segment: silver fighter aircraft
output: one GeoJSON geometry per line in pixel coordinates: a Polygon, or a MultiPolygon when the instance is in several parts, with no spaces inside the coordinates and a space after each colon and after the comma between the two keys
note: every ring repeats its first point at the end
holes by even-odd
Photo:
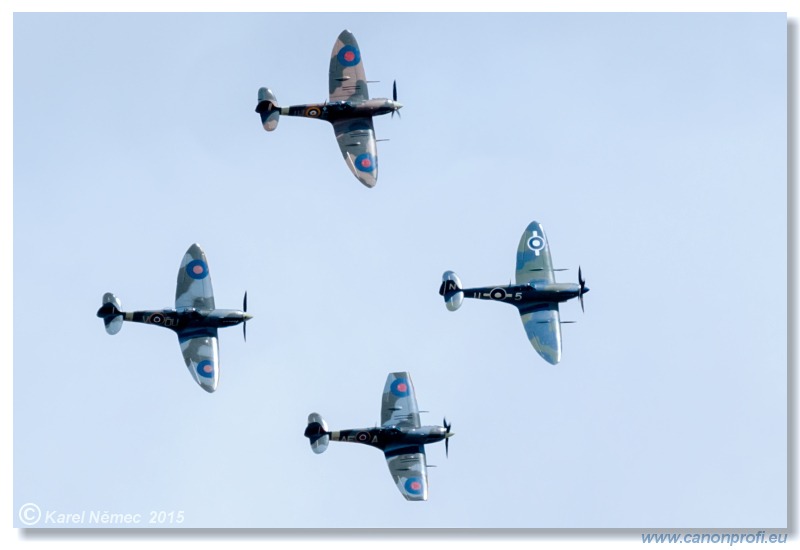
{"type": "Polygon", "coordinates": [[[218,329],[243,323],[244,336],[246,341],[246,322],[253,317],[247,311],[247,293],[245,292],[242,310],[216,309],[207,260],[203,250],[195,243],[185,253],[178,272],[175,309],[151,310],[128,312],[121,311],[121,301],[109,292],[104,295],[102,305],[96,315],[103,319],[107,333],[114,335],[119,332],[124,321],[136,322],[165,327],[176,332],[186,365],[194,380],[205,390],[210,393],[217,389],[219,378],[219,354],[217,334],[218,329]]]}
{"type": "Polygon", "coordinates": [[[446,271],[438,293],[443,296],[448,310],[455,311],[461,306],[464,297],[508,303],[517,307],[530,342],[539,355],[552,364],[557,364],[561,359],[562,348],[561,337],[561,323],[571,322],[560,320],[559,303],[578,297],[583,311],[584,306],[583,295],[590,290],[586,285],[579,266],[577,283],[559,283],[555,281],[554,271],[563,271],[553,269],[549,247],[542,225],[533,220],[523,233],[518,246],[516,258],[516,285],[463,289],[459,278],[453,271],[446,271]]]}
{"type": "Polygon", "coordinates": [[[453,434],[445,418],[442,426],[421,426],[414,389],[409,372],[389,373],[383,390],[380,427],[331,431],[323,418],[317,413],[310,414],[304,436],[310,439],[311,449],[319,455],[326,450],[330,440],[359,443],[375,447],[383,451],[391,474],[399,490],[408,501],[427,501],[428,491],[426,455],[424,445],[444,440],[447,454],[449,450],[449,439],[453,434]]]}
{"type": "Polygon", "coordinates": [[[393,99],[370,99],[360,50],[353,34],[344,29],[339,36],[333,48],[329,71],[329,100],[320,104],[308,104],[286,107],[278,106],[276,96],[269,88],[259,88],[256,112],[260,114],[263,127],[267,131],[274,131],[278,124],[280,115],[313,118],[327,121],[332,124],[340,150],[348,166],[357,179],[370,188],[376,185],[378,173],[376,138],[372,118],[373,116],[396,112],[403,107],[397,100],[396,82],[393,84],[393,99]]]}

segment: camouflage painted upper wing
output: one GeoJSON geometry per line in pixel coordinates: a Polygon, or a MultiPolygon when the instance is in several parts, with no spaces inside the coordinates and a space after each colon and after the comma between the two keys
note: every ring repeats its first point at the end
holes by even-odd
{"type": "Polygon", "coordinates": [[[414,390],[410,375],[406,371],[388,374],[382,397],[381,416],[382,426],[388,427],[392,426],[401,427],[420,427],[420,419],[414,390]]]}
{"type": "Polygon", "coordinates": [[[407,500],[418,501],[427,500],[428,487],[427,478],[426,457],[423,445],[410,445],[384,449],[384,452],[390,472],[399,490],[407,500]]]}
{"type": "Polygon", "coordinates": [[[178,332],[178,336],[181,349],[186,365],[196,382],[205,390],[210,393],[216,391],[219,379],[218,344],[216,328],[203,327],[182,330],[178,332]]]}
{"type": "Polygon", "coordinates": [[[561,358],[561,327],[558,303],[539,303],[532,305],[528,308],[520,308],[521,318],[530,342],[539,355],[552,364],[557,364],[561,358]]]}
{"type": "Polygon", "coordinates": [[[207,260],[203,251],[195,242],[187,251],[182,261],[177,278],[176,299],[176,309],[187,308],[208,309],[215,310],[215,304],[207,260]]]}
{"type": "Polygon", "coordinates": [[[348,30],[344,30],[337,39],[332,52],[329,73],[329,97],[331,102],[342,101],[360,102],[369,99],[368,90],[360,49],[354,36],[348,30]]]}
{"type": "Polygon", "coordinates": [[[533,220],[523,233],[518,246],[516,260],[516,284],[526,284],[530,282],[544,282],[551,283],[555,281],[549,247],[542,225],[533,220]]]}
{"type": "Polygon", "coordinates": [[[377,181],[378,172],[377,159],[377,149],[373,123],[371,117],[334,121],[333,126],[337,141],[343,156],[352,173],[367,187],[374,187],[377,181]]]}

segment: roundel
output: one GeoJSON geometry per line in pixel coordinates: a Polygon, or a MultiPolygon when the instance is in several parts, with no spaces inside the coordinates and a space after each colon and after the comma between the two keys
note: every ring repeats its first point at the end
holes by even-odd
{"type": "Polygon", "coordinates": [[[405,488],[408,493],[414,495],[421,495],[423,492],[423,485],[422,481],[420,477],[412,477],[407,479],[404,485],[405,488]]]}
{"type": "Polygon", "coordinates": [[[391,383],[390,389],[391,393],[398,397],[407,397],[410,393],[410,385],[407,379],[403,378],[397,378],[391,383]]]}
{"type": "Polygon", "coordinates": [[[163,323],[164,319],[163,315],[159,313],[155,313],[149,316],[146,322],[154,324],[159,324],[163,323]]]}
{"type": "Polygon", "coordinates": [[[208,274],[208,267],[206,263],[201,260],[197,259],[188,263],[185,269],[187,275],[193,279],[197,280],[204,279],[208,274]]]}
{"type": "Polygon", "coordinates": [[[213,378],[214,374],[214,364],[209,360],[204,360],[199,363],[196,368],[197,372],[201,377],[208,378],[213,378]]]}
{"type": "Polygon", "coordinates": [[[375,162],[373,157],[369,152],[358,155],[355,159],[354,164],[357,169],[364,172],[370,172],[374,171],[375,167],[375,162]]]}
{"type": "Polygon", "coordinates": [[[320,115],[320,109],[317,107],[310,107],[306,109],[305,114],[308,117],[319,117],[320,115]]]}
{"type": "Polygon", "coordinates": [[[532,236],[528,239],[527,244],[528,248],[535,251],[539,251],[543,249],[545,245],[544,238],[539,236],[538,232],[534,231],[532,236]]]}
{"type": "Polygon", "coordinates": [[[346,67],[351,67],[357,65],[361,61],[360,56],[360,51],[352,45],[346,45],[340,49],[339,53],[337,54],[337,58],[340,64],[346,67]]]}
{"type": "Polygon", "coordinates": [[[490,297],[493,299],[497,300],[501,300],[505,299],[507,294],[505,290],[501,288],[494,288],[490,293],[490,297]]]}
{"type": "Polygon", "coordinates": [[[368,432],[362,432],[364,431],[357,433],[356,437],[357,441],[362,443],[366,443],[370,440],[370,436],[368,432]]]}

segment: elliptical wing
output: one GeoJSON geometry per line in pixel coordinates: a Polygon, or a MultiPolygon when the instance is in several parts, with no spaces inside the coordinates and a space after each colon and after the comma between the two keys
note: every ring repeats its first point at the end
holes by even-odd
{"type": "Polygon", "coordinates": [[[360,102],[369,99],[367,83],[359,46],[353,34],[344,29],[339,35],[334,45],[331,57],[329,72],[329,97],[331,102],[342,101],[360,102]]]}
{"type": "Polygon", "coordinates": [[[182,260],[177,277],[176,298],[175,303],[176,309],[191,308],[210,310],[215,309],[215,304],[209,269],[205,254],[197,243],[190,246],[182,260]]]}

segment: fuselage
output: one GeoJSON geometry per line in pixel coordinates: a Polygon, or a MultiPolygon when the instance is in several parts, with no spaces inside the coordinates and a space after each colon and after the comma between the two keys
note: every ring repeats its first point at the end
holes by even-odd
{"type": "MultiPolygon", "coordinates": [[[[470,288],[461,290],[466,298],[470,298],[503,302],[519,307],[537,303],[561,303],[573,298],[579,297],[581,293],[580,285],[573,283],[528,283],[530,284],[470,288]]],[[[444,284],[439,294],[444,294],[444,284]]],[[[584,293],[588,291],[588,288],[584,288],[584,293]]]]}
{"type": "Polygon", "coordinates": [[[382,98],[377,98],[358,102],[343,101],[298,105],[279,108],[281,115],[314,118],[328,121],[332,123],[341,120],[376,116],[386,114],[400,109],[403,106],[399,102],[382,98]]]}
{"type": "Polygon", "coordinates": [[[210,310],[191,308],[178,309],[146,310],[120,313],[125,321],[135,322],[165,327],[175,331],[179,331],[184,329],[205,327],[210,328],[223,328],[237,325],[251,318],[250,314],[240,310],[218,309],[210,310]]]}
{"type": "Polygon", "coordinates": [[[333,441],[353,442],[360,443],[378,448],[382,450],[405,445],[423,445],[442,441],[448,437],[445,427],[440,426],[423,426],[418,428],[396,427],[377,427],[361,429],[350,429],[330,432],[330,436],[333,441]]]}

